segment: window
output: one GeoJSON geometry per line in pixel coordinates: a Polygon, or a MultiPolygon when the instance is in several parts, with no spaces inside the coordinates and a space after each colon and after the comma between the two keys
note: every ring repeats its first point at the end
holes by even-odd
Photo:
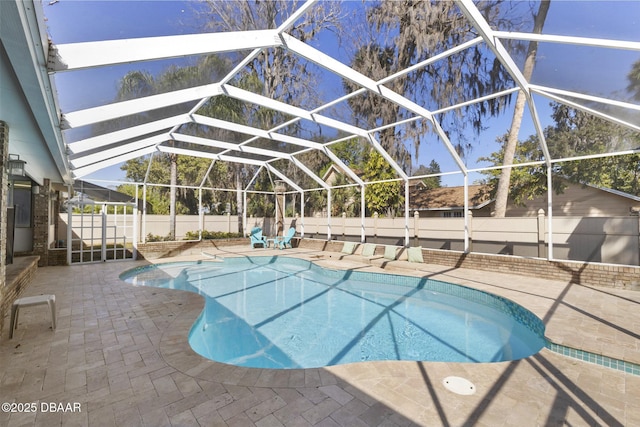
{"type": "Polygon", "coordinates": [[[15,227],[20,228],[29,228],[32,224],[31,217],[32,219],[32,197],[31,182],[26,180],[24,181],[14,181],[12,190],[10,193],[9,205],[15,205],[15,227]]]}
{"type": "Polygon", "coordinates": [[[449,218],[461,218],[464,216],[462,211],[447,211],[442,213],[442,217],[449,218]]]}

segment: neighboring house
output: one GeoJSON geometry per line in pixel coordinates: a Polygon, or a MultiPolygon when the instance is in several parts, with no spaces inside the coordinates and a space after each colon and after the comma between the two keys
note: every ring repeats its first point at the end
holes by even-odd
{"type": "MultiPolygon", "coordinates": [[[[329,166],[323,175],[322,175],[321,179],[331,186],[336,184],[336,181],[341,177],[345,177],[345,172],[333,163],[329,165],[329,166]]],[[[362,175],[362,171],[354,167],[353,171],[356,175],[360,176],[362,175]]],[[[353,182],[350,178],[346,177],[347,182],[353,182]]]]}
{"type": "MultiPolygon", "coordinates": [[[[460,186],[456,187],[442,187],[431,189],[426,188],[421,181],[410,186],[409,195],[409,203],[411,212],[419,211],[420,217],[464,217],[464,187],[460,186]]],[[[468,185],[469,204],[468,209],[473,212],[473,216],[490,216],[493,203],[493,199],[489,199],[489,186],[485,185],[468,185]]]]}
{"type": "MultiPolygon", "coordinates": [[[[563,194],[553,194],[553,216],[571,216],[604,217],[637,215],[640,210],[640,197],[614,190],[600,188],[587,185],[573,184],[567,182],[563,194]]],[[[410,187],[410,206],[411,212],[418,211],[421,217],[462,217],[464,209],[464,190],[463,186],[455,187],[443,187],[430,190],[419,184],[410,187]]],[[[468,185],[469,209],[474,216],[481,217],[491,216],[494,205],[494,200],[489,198],[489,185],[468,185]]],[[[516,206],[511,203],[507,206],[507,217],[536,216],[540,208],[547,212],[547,194],[526,201],[526,206],[516,206]]]]}
{"type": "MultiPolygon", "coordinates": [[[[74,191],[76,194],[75,199],[80,196],[97,203],[104,202],[135,203],[135,197],[128,194],[119,192],[115,190],[104,187],[82,180],[75,180],[73,187],[74,191]]],[[[138,200],[138,208],[141,212],[144,205],[142,200],[138,200]]],[[[147,201],[147,210],[149,210],[150,205],[147,201]]]]}
{"type": "Polygon", "coordinates": [[[338,178],[338,176],[344,176],[344,173],[333,164],[332,163],[324,174],[323,173],[322,180],[332,187],[338,178]]]}
{"type": "MultiPolygon", "coordinates": [[[[590,185],[575,184],[566,182],[566,187],[561,194],[553,194],[553,216],[560,216],[608,217],[637,215],[640,208],[640,197],[634,195],[611,189],[598,187],[590,185]]],[[[546,194],[527,202],[525,207],[508,206],[507,216],[531,216],[536,215],[539,209],[547,210],[547,199],[546,194]]]]}
{"type": "MultiPolygon", "coordinates": [[[[566,181],[564,191],[559,194],[553,194],[553,216],[562,216],[609,217],[636,215],[640,212],[640,197],[619,191],[587,185],[576,184],[566,181]]],[[[420,217],[433,217],[458,218],[464,216],[464,186],[442,187],[431,189],[427,188],[423,181],[414,181],[410,182],[409,193],[410,213],[418,211],[420,217]]],[[[487,217],[492,216],[495,201],[490,196],[491,186],[484,184],[474,184],[468,186],[468,195],[469,199],[468,208],[476,217],[487,217]]],[[[536,216],[541,208],[547,213],[547,195],[545,194],[526,201],[526,206],[517,206],[510,202],[507,208],[506,217],[525,217],[536,216]]],[[[338,176],[344,174],[332,164],[321,178],[330,185],[334,184],[338,176]]]]}

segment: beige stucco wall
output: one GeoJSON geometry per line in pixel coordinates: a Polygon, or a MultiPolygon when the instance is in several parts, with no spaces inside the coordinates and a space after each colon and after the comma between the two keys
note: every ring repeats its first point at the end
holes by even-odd
{"type": "MultiPolygon", "coordinates": [[[[635,202],[630,199],[590,187],[573,184],[569,184],[562,194],[553,194],[553,216],[575,216],[596,217],[611,216],[609,217],[628,216],[632,207],[640,207],[640,202],[635,202]]],[[[526,207],[521,207],[509,206],[507,210],[507,216],[536,216],[539,209],[547,210],[547,199],[545,195],[526,202],[526,207]]]]}

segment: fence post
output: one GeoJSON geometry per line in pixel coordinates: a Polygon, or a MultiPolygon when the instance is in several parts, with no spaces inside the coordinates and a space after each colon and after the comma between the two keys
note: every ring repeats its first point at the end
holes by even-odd
{"type": "Polygon", "coordinates": [[[414,219],[414,246],[420,246],[419,243],[419,211],[415,210],[413,215],[414,219]]]}
{"type": "Polygon", "coordinates": [[[545,240],[546,229],[545,212],[543,209],[539,209],[537,219],[538,243],[538,257],[543,258],[547,258],[545,240]]]}
{"type": "Polygon", "coordinates": [[[231,216],[230,212],[228,212],[226,213],[227,219],[227,233],[230,233],[231,231],[231,216]]]}
{"type": "Polygon", "coordinates": [[[467,212],[468,217],[467,221],[468,227],[468,251],[469,253],[473,251],[473,213],[470,209],[467,212]]]}
{"type": "Polygon", "coordinates": [[[346,235],[346,219],[347,215],[346,212],[343,212],[342,215],[342,233],[343,241],[346,235]]]}
{"type": "Polygon", "coordinates": [[[379,215],[378,212],[375,212],[373,216],[374,222],[374,241],[377,245],[378,241],[378,219],[379,215]]]}

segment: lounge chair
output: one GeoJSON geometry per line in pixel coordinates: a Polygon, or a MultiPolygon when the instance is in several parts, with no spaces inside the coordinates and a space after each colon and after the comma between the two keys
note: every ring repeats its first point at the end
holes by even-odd
{"type": "Polygon", "coordinates": [[[417,246],[419,247],[411,247],[407,248],[408,262],[417,263],[424,263],[423,255],[421,246],[417,246]]]}
{"type": "Polygon", "coordinates": [[[362,252],[361,254],[362,256],[367,258],[372,257],[375,255],[376,245],[371,243],[365,243],[363,246],[362,252]]]}
{"type": "Polygon", "coordinates": [[[250,237],[250,242],[252,249],[255,248],[255,245],[260,244],[263,248],[267,248],[267,242],[266,238],[262,235],[262,230],[260,227],[256,227],[251,230],[250,237]]]}
{"type": "Polygon", "coordinates": [[[288,244],[292,249],[292,245],[291,240],[295,234],[296,231],[294,227],[290,227],[286,235],[279,239],[274,242],[274,247],[277,246],[281,249],[285,249],[288,244]]]}
{"type": "Polygon", "coordinates": [[[396,260],[397,253],[397,249],[395,246],[387,245],[384,249],[384,259],[388,261],[392,261],[396,260]]]}
{"type": "Polygon", "coordinates": [[[357,247],[357,243],[353,242],[345,242],[343,246],[342,253],[348,255],[352,255],[355,251],[357,247]]]}

